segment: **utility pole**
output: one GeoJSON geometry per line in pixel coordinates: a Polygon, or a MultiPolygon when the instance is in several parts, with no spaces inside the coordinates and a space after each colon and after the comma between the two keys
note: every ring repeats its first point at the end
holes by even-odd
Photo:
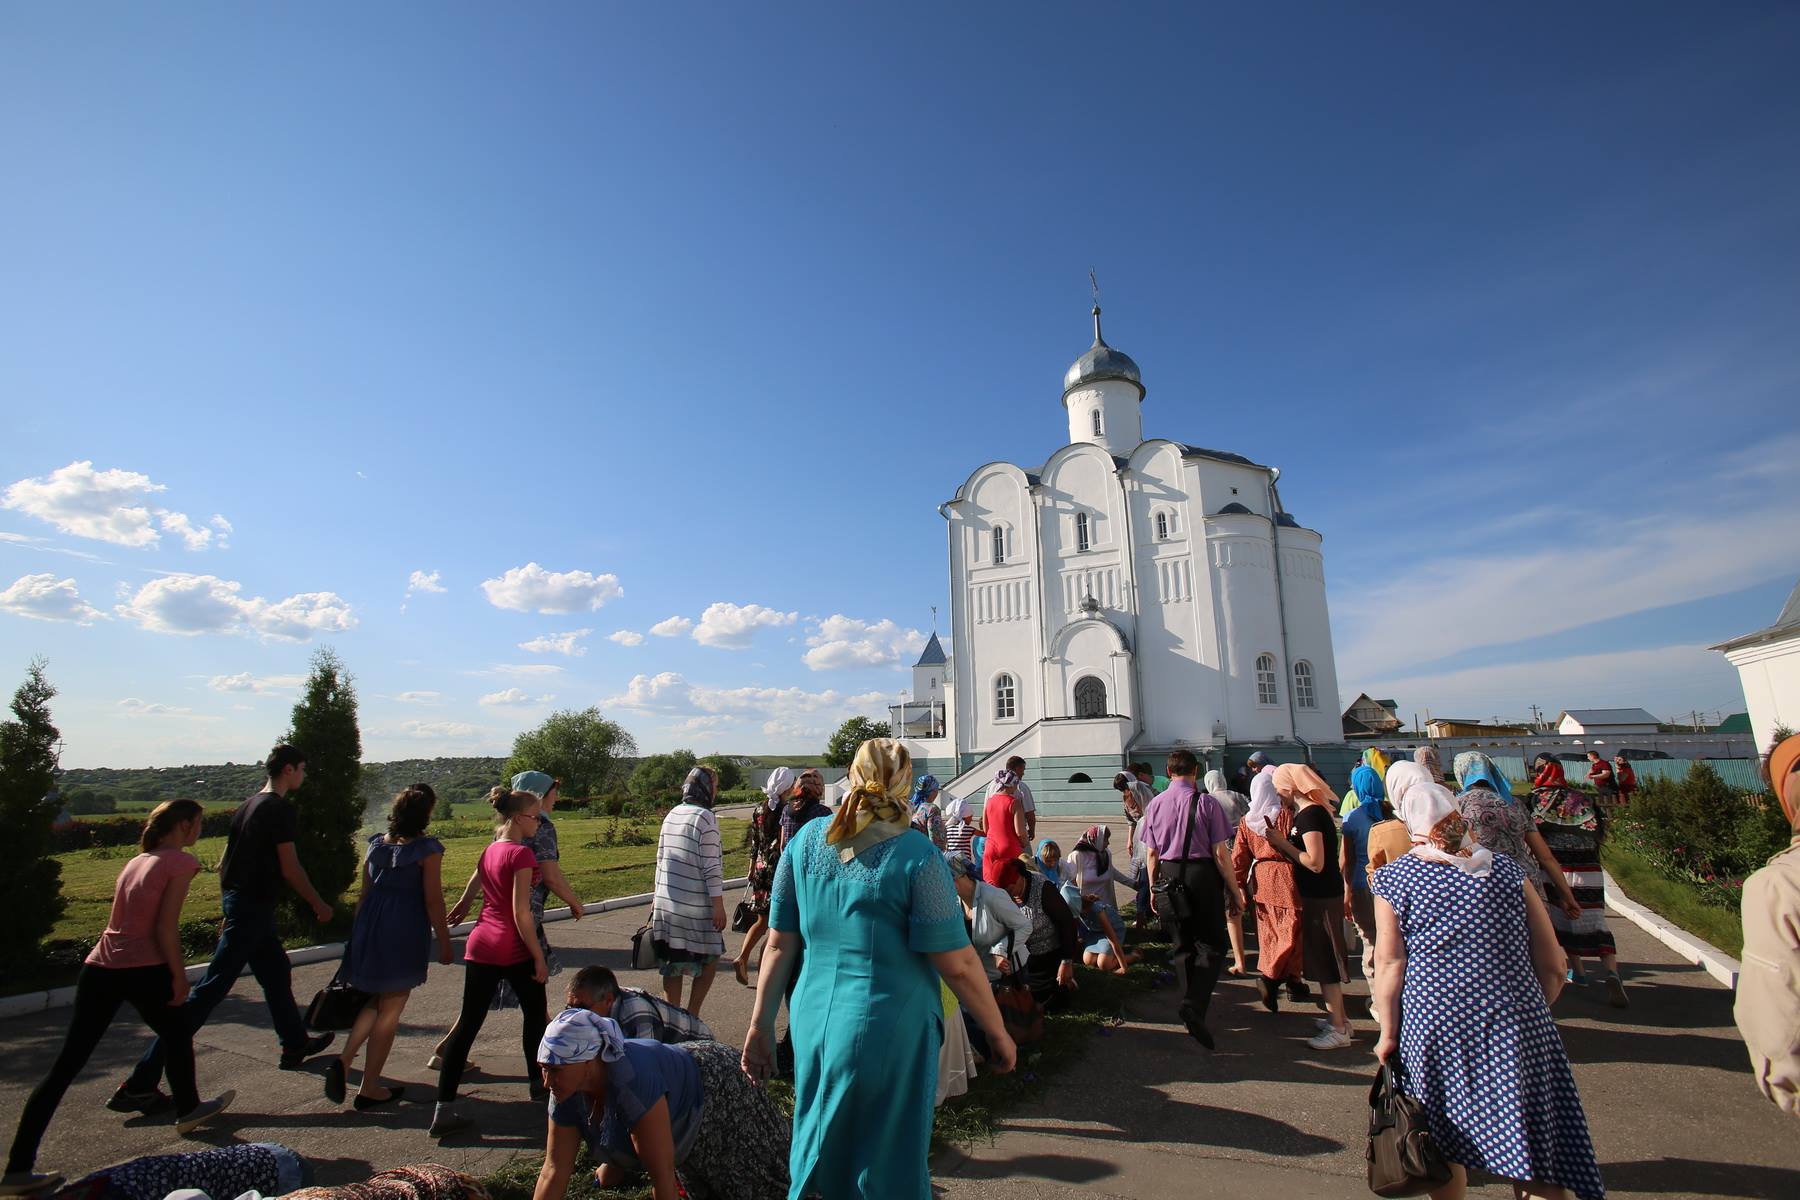
{"type": "Polygon", "coordinates": [[[1532,724],[1533,730],[1541,732],[1543,721],[1540,707],[1535,703],[1530,706],[1532,717],[1532,724]]]}

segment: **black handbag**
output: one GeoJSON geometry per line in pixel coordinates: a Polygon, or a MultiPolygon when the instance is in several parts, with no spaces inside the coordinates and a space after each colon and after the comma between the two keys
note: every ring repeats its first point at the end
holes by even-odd
{"type": "MultiPolygon", "coordinates": [[[[1190,921],[1196,914],[1194,902],[1185,883],[1178,878],[1165,878],[1152,884],[1151,890],[1156,899],[1155,912],[1166,924],[1190,921]]],[[[1178,844],[1182,852],[1186,852],[1197,810],[1200,793],[1197,789],[1190,804],[1186,831],[1178,844]]]]}
{"type": "Polygon", "coordinates": [[[649,926],[647,922],[635,932],[631,939],[631,965],[633,969],[645,970],[657,967],[657,960],[649,926]]]}
{"type": "Polygon", "coordinates": [[[370,993],[354,987],[346,979],[348,950],[333,977],[312,999],[305,1014],[306,1025],[317,1032],[332,1032],[349,1030],[362,1010],[372,998],[370,993]]]}
{"type": "Polygon", "coordinates": [[[731,929],[735,932],[746,932],[754,926],[758,918],[749,900],[740,900],[734,908],[731,923],[731,929]]]}
{"type": "Polygon", "coordinates": [[[1368,1186],[1375,1195],[1386,1197],[1410,1197],[1424,1194],[1451,1181],[1452,1170],[1430,1134],[1424,1109],[1400,1089],[1394,1069],[1383,1063],[1369,1093],[1371,1111],[1367,1155],[1368,1186]]]}
{"type": "MultiPolygon", "coordinates": [[[[1015,1045],[1022,1048],[1036,1044],[1043,1039],[1045,1016],[1043,1006],[1037,1002],[1022,971],[1014,970],[993,984],[993,994],[1005,1028],[1015,1045]]],[[[1012,959],[1013,937],[1008,935],[1008,959],[1012,959]]]]}

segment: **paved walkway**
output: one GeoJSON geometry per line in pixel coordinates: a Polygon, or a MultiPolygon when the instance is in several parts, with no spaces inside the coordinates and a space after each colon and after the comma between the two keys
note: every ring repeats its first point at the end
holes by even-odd
{"type": "MultiPolygon", "coordinates": [[[[1221,1048],[1209,1057],[1173,1021],[1174,998],[1167,988],[1134,1001],[1126,1024],[1094,1039],[1084,1060],[1043,1087],[1038,1100],[1008,1116],[996,1144],[941,1155],[935,1167],[942,1196],[998,1200],[1048,1200],[1059,1197],[1164,1197],[1239,1186],[1288,1200],[1364,1196],[1362,1151],[1372,1036],[1365,1021],[1358,1049],[1322,1054],[1304,1046],[1316,1009],[1261,1010],[1250,982],[1222,984],[1212,1020],[1221,1048]]],[[[1635,1004],[1625,1013],[1607,1008],[1598,994],[1569,994],[1556,1006],[1612,1196],[1800,1196],[1800,1130],[1756,1095],[1730,1016],[1730,994],[1623,920],[1614,921],[1635,1004]]],[[[376,1116],[329,1104],[321,1095],[322,1058],[291,1074],[274,1069],[277,1050],[255,982],[246,977],[198,1038],[198,1067],[203,1093],[234,1086],[240,1095],[232,1113],[193,1139],[176,1138],[165,1121],[109,1113],[102,1103],[148,1039],[121,1021],[71,1090],[46,1139],[39,1166],[73,1175],[137,1155],[243,1140],[282,1141],[313,1160],[321,1182],[348,1182],[402,1161],[437,1161],[480,1174],[521,1153],[542,1153],[543,1117],[525,1098],[516,1014],[491,1014],[473,1060],[484,1071],[464,1083],[465,1107],[479,1122],[480,1135],[440,1146],[426,1136],[430,1103],[406,1103],[376,1116]]],[[[454,1017],[462,979],[457,969],[436,968],[410,1005],[387,1075],[429,1102],[436,1077],[423,1066],[433,1043],[454,1017]]],[[[0,1022],[0,1120],[9,1125],[60,1042],[68,1010],[0,1022]]],[[[626,971],[628,941],[648,909],[628,909],[552,926],[551,935],[567,968],[604,962],[631,983],[655,986],[648,974],[626,971]]],[[[723,973],[702,1013],[724,1039],[742,1039],[752,994],[723,973]]],[[[325,963],[296,970],[296,995],[309,998],[334,968],[325,963]]],[[[1475,1195],[1510,1195],[1491,1182],[1475,1195]]]]}

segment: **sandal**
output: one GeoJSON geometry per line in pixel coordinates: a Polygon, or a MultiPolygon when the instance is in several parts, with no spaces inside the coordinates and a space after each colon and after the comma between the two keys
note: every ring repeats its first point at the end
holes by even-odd
{"type": "Polygon", "coordinates": [[[747,987],[751,986],[748,976],[747,962],[744,956],[740,955],[734,962],[734,975],[741,986],[747,987]]]}

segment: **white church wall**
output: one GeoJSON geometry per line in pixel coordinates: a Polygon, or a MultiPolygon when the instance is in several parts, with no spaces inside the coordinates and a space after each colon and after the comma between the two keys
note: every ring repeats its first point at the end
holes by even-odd
{"type": "Polygon", "coordinates": [[[1290,725],[1286,695],[1288,666],[1282,653],[1280,623],[1274,577],[1274,561],[1269,536],[1270,522],[1255,516],[1208,517],[1208,551],[1211,568],[1219,582],[1221,623],[1226,657],[1221,665],[1226,677],[1227,724],[1232,738],[1239,741],[1268,740],[1289,735],[1290,725]],[[1272,700],[1258,689],[1256,659],[1265,654],[1272,657],[1275,687],[1272,700]]]}
{"type": "Polygon", "coordinates": [[[977,471],[963,490],[963,502],[951,507],[953,641],[958,656],[954,678],[958,752],[990,748],[1008,739],[1040,716],[1042,693],[1036,620],[1041,606],[1033,573],[1038,557],[1035,510],[1024,473],[1009,464],[992,464],[977,471]],[[1010,717],[996,715],[996,685],[1001,675],[1011,675],[1013,711],[1010,717]],[[1007,531],[1003,563],[994,562],[992,532],[996,524],[1007,531]]]}
{"type": "Polygon", "coordinates": [[[1758,643],[1727,652],[1726,657],[1738,670],[1758,754],[1767,751],[1777,725],[1800,730],[1800,636],[1781,641],[1758,643]]]}
{"type": "Polygon", "coordinates": [[[1085,385],[1070,392],[1064,398],[1069,424],[1070,443],[1091,443],[1120,456],[1128,455],[1142,440],[1141,402],[1138,388],[1128,382],[1117,380],[1103,380],[1085,385]],[[1101,416],[1101,434],[1095,435],[1093,418],[1097,411],[1101,416]]]}
{"type": "Polygon", "coordinates": [[[1082,617],[1063,630],[1053,642],[1046,666],[1050,682],[1047,715],[1055,717],[1076,716],[1075,687],[1084,677],[1094,677],[1104,687],[1106,703],[1102,715],[1134,716],[1136,707],[1133,696],[1133,671],[1129,656],[1123,653],[1123,643],[1118,631],[1103,620],[1082,617]]]}
{"type": "Polygon", "coordinates": [[[1112,457],[1098,447],[1084,443],[1068,446],[1053,455],[1044,467],[1040,491],[1042,538],[1041,550],[1050,605],[1044,625],[1048,634],[1079,613],[1082,599],[1091,593],[1108,612],[1128,613],[1131,609],[1126,586],[1123,506],[1112,457]],[[1087,517],[1087,549],[1081,549],[1077,520],[1087,517]]]}
{"type": "Polygon", "coordinates": [[[1325,586],[1321,538],[1312,530],[1287,527],[1279,530],[1291,662],[1288,669],[1287,686],[1297,689],[1294,663],[1307,662],[1312,668],[1313,707],[1300,707],[1301,692],[1294,692],[1297,735],[1309,742],[1339,742],[1343,738],[1325,586]]]}

